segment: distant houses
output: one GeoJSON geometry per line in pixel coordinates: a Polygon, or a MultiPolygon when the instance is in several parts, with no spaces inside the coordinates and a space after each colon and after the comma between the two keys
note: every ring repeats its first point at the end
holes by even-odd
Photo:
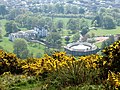
{"type": "Polygon", "coordinates": [[[36,40],[42,37],[46,37],[48,33],[47,29],[43,28],[40,29],[40,28],[35,27],[33,30],[21,31],[14,33],[9,34],[9,40],[12,41],[13,41],[18,38],[23,38],[29,41],[30,40],[36,40]]]}

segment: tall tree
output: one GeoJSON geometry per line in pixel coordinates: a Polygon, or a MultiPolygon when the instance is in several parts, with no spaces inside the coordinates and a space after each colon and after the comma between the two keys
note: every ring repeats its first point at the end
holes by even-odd
{"type": "Polygon", "coordinates": [[[83,27],[81,31],[82,36],[84,36],[88,33],[86,32],[89,32],[89,28],[87,27],[83,27]]]}
{"type": "Polygon", "coordinates": [[[66,6],[65,4],[65,9],[64,13],[67,14],[71,14],[71,11],[72,5],[68,4],[66,6]]]}
{"type": "Polygon", "coordinates": [[[84,14],[85,12],[84,8],[79,8],[79,14],[84,14]]]}
{"type": "Polygon", "coordinates": [[[12,20],[14,20],[18,15],[27,13],[27,14],[31,13],[29,12],[24,9],[12,9],[7,16],[7,19],[12,20]]]}
{"type": "Polygon", "coordinates": [[[62,20],[58,20],[56,24],[58,25],[56,25],[57,27],[58,28],[60,29],[63,28],[64,24],[62,20]]]}
{"type": "Polygon", "coordinates": [[[60,13],[64,13],[64,6],[61,4],[57,3],[55,6],[55,12],[60,13]]]}
{"type": "Polygon", "coordinates": [[[46,42],[48,46],[48,47],[52,47],[58,49],[62,46],[62,44],[61,39],[62,41],[61,35],[57,32],[53,32],[48,36],[46,38],[46,42]]]}
{"type": "Polygon", "coordinates": [[[65,37],[66,44],[68,44],[70,39],[70,37],[68,36],[65,37]]]}
{"type": "Polygon", "coordinates": [[[80,34],[78,33],[74,35],[73,38],[73,42],[77,42],[79,40],[80,36],[80,34]]]}
{"type": "Polygon", "coordinates": [[[103,19],[103,27],[106,29],[115,29],[116,27],[116,25],[112,17],[108,16],[105,16],[103,19]]]}
{"type": "Polygon", "coordinates": [[[97,15],[97,17],[96,15],[94,19],[93,19],[91,24],[96,27],[102,27],[103,20],[103,16],[99,15],[97,15]]]}
{"type": "Polygon", "coordinates": [[[14,47],[14,49],[13,53],[14,51],[15,55],[16,53],[19,58],[23,58],[24,59],[28,57],[29,53],[29,51],[27,47],[27,42],[23,39],[16,39],[14,42],[13,49],[14,47]]]}
{"type": "Polygon", "coordinates": [[[7,10],[5,5],[0,5],[0,15],[4,16],[5,15],[8,13],[8,10],[7,10]]]}
{"type": "Polygon", "coordinates": [[[78,6],[72,6],[71,11],[72,14],[78,14],[79,13],[79,9],[78,6]]]}
{"type": "Polygon", "coordinates": [[[68,29],[73,30],[79,30],[80,26],[79,28],[80,21],[79,23],[79,19],[69,19],[69,21],[67,23],[68,29]]]}
{"type": "Polygon", "coordinates": [[[6,35],[10,34],[11,33],[17,32],[19,30],[16,22],[14,21],[10,21],[6,23],[5,28],[5,29],[7,33],[6,35]]]}

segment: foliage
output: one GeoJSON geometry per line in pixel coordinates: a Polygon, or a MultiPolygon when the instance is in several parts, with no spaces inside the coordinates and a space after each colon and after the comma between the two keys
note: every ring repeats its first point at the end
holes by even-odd
{"type": "Polygon", "coordinates": [[[46,37],[46,42],[48,46],[49,47],[60,48],[62,43],[61,40],[62,40],[61,35],[57,32],[51,32],[53,33],[49,33],[51,34],[46,37]]]}
{"type": "Polygon", "coordinates": [[[81,7],[79,9],[79,13],[82,14],[86,13],[85,12],[85,9],[81,7]]]}
{"type": "Polygon", "coordinates": [[[99,15],[97,16],[92,20],[91,24],[95,27],[102,27],[102,21],[103,23],[102,19],[103,21],[103,17],[99,15]]]}
{"type": "Polygon", "coordinates": [[[1,49],[3,50],[3,47],[1,45],[0,48],[1,49]]]}
{"type": "MultiPolygon", "coordinates": [[[[103,50],[103,56],[97,54],[86,56],[82,56],[78,58],[74,58],[76,57],[66,55],[66,53],[62,52],[56,52],[50,56],[48,55],[46,55],[42,58],[29,58],[25,60],[21,60],[17,58],[14,54],[7,53],[3,51],[0,51],[0,74],[2,74],[5,72],[9,72],[13,74],[23,74],[23,72],[25,76],[30,76],[30,79],[32,79],[31,75],[32,76],[42,78],[45,80],[43,85],[42,88],[51,89],[49,88],[60,89],[72,86],[83,86],[84,84],[93,85],[100,85],[102,84],[106,87],[102,90],[105,90],[105,88],[109,90],[119,90],[120,86],[120,80],[119,75],[120,69],[119,71],[120,58],[119,53],[120,55],[120,41],[118,41],[116,42],[103,50]]],[[[10,77],[11,81],[10,83],[8,82],[5,84],[10,85],[13,83],[17,82],[18,86],[23,80],[23,85],[26,85],[26,82],[29,82],[27,81],[25,81],[18,76],[20,79],[20,80],[13,78],[13,76],[9,75],[10,76],[8,79],[8,81],[10,77]]],[[[0,87],[4,87],[3,82],[0,86],[0,87]]],[[[1,75],[0,80],[1,81],[2,80],[3,81],[5,79],[1,79],[2,75],[1,75]]],[[[12,86],[16,86],[15,84],[12,86]]]]}
{"type": "Polygon", "coordinates": [[[89,32],[89,28],[87,27],[83,27],[81,30],[81,34],[84,36],[85,35],[89,32]]]}
{"type": "Polygon", "coordinates": [[[14,42],[14,47],[13,45],[14,51],[13,52],[20,58],[27,58],[29,54],[29,51],[27,47],[27,42],[23,39],[16,39],[14,42]]]}
{"type": "Polygon", "coordinates": [[[68,58],[70,57],[66,55],[66,54],[62,52],[60,53],[56,53],[51,56],[53,57],[46,55],[44,56],[46,57],[39,59],[34,59],[36,58],[32,59],[34,58],[27,59],[27,60],[22,67],[23,68],[25,73],[28,75],[43,75],[44,77],[44,74],[50,72],[48,71],[56,70],[57,66],[55,65],[58,64],[60,66],[65,63],[66,63],[66,61],[70,59],[70,60],[73,58],[68,58]]]}
{"type": "Polygon", "coordinates": [[[22,73],[21,63],[19,59],[17,58],[15,54],[9,53],[3,52],[5,51],[0,50],[0,75],[4,73],[5,72],[9,72],[9,71],[14,74],[15,72],[17,74],[22,73]]]}
{"type": "Polygon", "coordinates": [[[84,62],[82,61],[76,61],[73,57],[73,60],[69,62],[70,61],[68,61],[60,67],[55,71],[54,72],[49,74],[47,79],[46,82],[48,85],[48,90],[51,86],[56,88],[57,89],[61,89],[61,87],[72,86],[80,85],[83,84],[87,83],[91,84],[95,83],[95,78],[98,82],[100,81],[96,79],[98,78],[96,74],[97,74],[97,70],[88,68],[86,67],[84,62]]]}
{"type": "Polygon", "coordinates": [[[33,88],[34,87],[38,85],[38,83],[37,85],[38,81],[37,78],[33,76],[28,76],[30,77],[23,75],[14,75],[9,72],[7,72],[3,73],[0,77],[0,89],[3,90],[17,90],[15,89],[20,90],[21,90],[21,86],[22,88],[22,89],[26,87],[29,88],[31,84],[33,88]]]}
{"type": "Polygon", "coordinates": [[[117,25],[120,26],[120,19],[117,19],[117,25]]]}
{"type": "Polygon", "coordinates": [[[73,30],[79,30],[80,26],[79,28],[79,22],[80,24],[79,19],[69,19],[69,21],[67,23],[68,29],[73,30]]]}
{"type": "Polygon", "coordinates": [[[8,13],[8,10],[7,10],[5,5],[0,4],[0,15],[4,16],[5,15],[8,13]]]}
{"type": "Polygon", "coordinates": [[[19,8],[15,8],[11,10],[10,10],[9,14],[5,17],[9,20],[15,20],[16,17],[22,14],[28,13],[28,11],[24,9],[19,8]]]}
{"type": "Polygon", "coordinates": [[[120,72],[120,68],[119,70],[120,66],[119,67],[120,62],[120,55],[119,57],[120,51],[120,41],[116,41],[116,42],[108,47],[107,47],[103,50],[104,58],[108,64],[109,68],[108,69],[114,72],[120,72]]]}
{"type": "Polygon", "coordinates": [[[70,37],[68,36],[65,37],[66,44],[68,44],[70,40],[70,37]]]}
{"type": "Polygon", "coordinates": [[[63,29],[64,24],[62,20],[60,20],[57,22],[57,26],[56,24],[57,28],[61,29],[62,27],[63,29]]]}
{"type": "Polygon", "coordinates": [[[15,33],[15,32],[19,31],[18,26],[18,24],[14,21],[10,21],[5,24],[5,28],[7,35],[11,33],[15,33]]]}
{"type": "Polygon", "coordinates": [[[73,41],[76,42],[79,40],[80,36],[79,32],[78,34],[77,32],[73,37],[73,41]]]}
{"type": "Polygon", "coordinates": [[[106,29],[115,29],[116,27],[116,25],[112,17],[108,16],[105,16],[103,19],[103,27],[106,29]]]}
{"type": "Polygon", "coordinates": [[[119,90],[120,88],[120,75],[119,71],[116,75],[114,72],[109,71],[108,74],[108,80],[107,78],[108,85],[109,86],[105,87],[113,90],[119,90]]]}

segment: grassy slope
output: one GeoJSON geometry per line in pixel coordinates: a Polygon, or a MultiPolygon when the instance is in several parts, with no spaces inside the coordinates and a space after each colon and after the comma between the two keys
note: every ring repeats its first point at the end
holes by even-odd
{"type": "Polygon", "coordinates": [[[112,29],[110,30],[98,28],[97,30],[92,30],[88,33],[90,34],[93,33],[97,36],[105,35],[109,35],[112,34],[110,35],[120,34],[120,27],[115,28],[117,29],[112,29]]]}

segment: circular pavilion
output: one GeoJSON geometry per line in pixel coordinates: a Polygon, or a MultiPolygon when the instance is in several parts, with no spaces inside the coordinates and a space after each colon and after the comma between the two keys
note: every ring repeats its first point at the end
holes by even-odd
{"type": "Polygon", "coordinates": [[[76,43],[71,43],[66,46],[64,46],[64,48],[67,54],[71,54],[75,56],[81,56],[86,55],[95,54],[99,51],[98,47],[93,44],[85,42],[74,42],[76,43]]]}

